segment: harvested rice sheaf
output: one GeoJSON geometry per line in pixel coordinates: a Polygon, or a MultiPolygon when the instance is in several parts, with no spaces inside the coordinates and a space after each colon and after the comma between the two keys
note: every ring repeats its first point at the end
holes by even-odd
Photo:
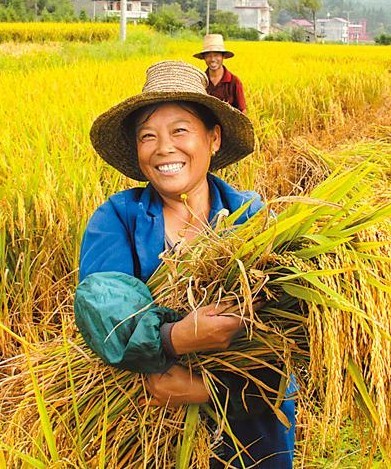
{"type": "MultiPolygon", "coordinates": [[[[338,423],[346,410],[353,414],[357,405],[366,413],[380,442],[390,451],[389,444],[391,407],[388,399],[391,382],[388,370],[391,346],[391,328],[388,313],[391,307],[390,292],[391,283],[390,266],[391,233],[390,228],[390,205],[372,192],[370,183],[375,167],[365,163],[350,171],[334,174],[312,192],[311,197],[286,199],[286,208],[276,217],[269,216],[270,205],[243,225],[232,227],[236,215],[219,223],[219,228],[212,233],[207,231],[181,253],[163,259],[163,265],[149,282],[157,301],[181,311],[186,304],[190,310],[202,304],[228,297],[237,299],[237,313],[247,318],[247,336],[236,341],[219,364],[251,380],[250,370],[257,366],[273,365],[283,362],[286,367],[286,378],[293,370],[303,389],[316,388],[325,417],[338,423]],[[254,308],[260,298],[260,309],[254,308]],[[302,380],[303,370],[309,373],[302,380]],[[244,359],[243,350],[249,351],[244,359]],[[358,397],[352,400],[352,392],[358,397]]],[[[217,368],[212,358],[199,353],[198,358],[200,365],[211,370],[217,368]]],[[[270,400],[269,405],[277,410],[270,400]]]]}

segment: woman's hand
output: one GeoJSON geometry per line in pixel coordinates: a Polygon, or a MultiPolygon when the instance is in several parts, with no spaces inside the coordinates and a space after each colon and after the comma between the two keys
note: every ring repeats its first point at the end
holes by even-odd
{"type": "Polygon", "coordinates": [[[215,304],[211,304],[200,308],[190,313],[174,325],[171,331],[171,339],[173,348],[178,355],[194,352],[227,350],[234,336],[244,327],[244,323],[239,317],[231,315],[224,315],[224,311],[232,305],[232,303],[220,303],[219,305],[215,304]]]}
{"type": "Polygon", "coordinates": [[[158,406],[162,406],[177,407],[183,404],[188,404],[195,403],[199,404],[208,402],[209,396],[207,390],[201,377],[188,369],[178,365],[173,365],[166,373],[160,374],[148,374],[146,381],[146,388],[151,393],[152,397],[150,404],[158,406]]]}

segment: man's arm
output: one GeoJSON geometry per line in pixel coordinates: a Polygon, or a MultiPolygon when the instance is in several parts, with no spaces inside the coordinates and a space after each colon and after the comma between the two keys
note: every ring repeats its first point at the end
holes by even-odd
{"type": "Polygon", "coordinates": [[[241,112],[246,113],[246,103],[243,86],[239,78],[235,76],[235,107],[241,111],[241,112]]]}

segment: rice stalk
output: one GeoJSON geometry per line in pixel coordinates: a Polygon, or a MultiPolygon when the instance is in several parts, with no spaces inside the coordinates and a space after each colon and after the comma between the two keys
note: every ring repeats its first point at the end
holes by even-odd
{"type": "MultiPolygon", "coordinates": [[[[17,450],[14,448],[4,443],[0,442],[0,447],[2,447],[7,453],[14,454],[24,463],[26,463],[29,465],[28,467],[39,469],[44,469],[48,466],[40,460],[33,458],[30,456],[25,454],[21,451],[17,450]]],[[[1,451],[1,455],[0,462],[5,469],[7,467],[6,462],[5,456],[3,451],[1,451]]]]}
{"type": "Polygon", "coordinates": [[[188,469],[193,449],[194,443],[194,437],[199,418],[199,414],[200,406],[193,404],[187,407],[186,417],[185,419],[183,437],[182,441],[178,438],[178,449],[176,464],[175,469],[188,469]]]}
{"type": "Polygon", "coordinates": [[[28,365],[28,367],[34,391],[35,397],[37,404],[41,425],[46,442],[47,443],[50,455],[53,462],[57,462],[59,458],[56,445],[54,436],[51,424],[46,407],[44,398],[41,393],[35,373],[34,369],[32,368],[28,348],[26,348],[25,353],[28,365]]]}

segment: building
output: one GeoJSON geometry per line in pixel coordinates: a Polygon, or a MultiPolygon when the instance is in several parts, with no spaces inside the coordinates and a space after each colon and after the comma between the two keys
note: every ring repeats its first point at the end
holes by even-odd
{"type": "Polygon", "coordinates": [[[349,43],[349,22],[342,18],[329,18],[325,19],[316,19],[316,31],[317,35],[322,41],[331,42],[349,43]]]}
{"type": "Polygon", "coordinates": [[[285,26],[293,29],[294,28],[313,29],[313,23],[305,19],[293,19],[286,23],[285,22],[285,26]]]}
{"type": "Polygon", "coordinates": [[[284,24],[284,29],[292,33],[297,30],[302,31],[303,40],[306,42],[314,42],[314,28],[313,23],[305,19],[293,19],[284,24]]]}
{"type": "Polygon", "coordinates": [[[271,13],[272,9],[267,0],[217,0],[216,7],[217,10],[225,11],[229,11],[237,15],[239,20],[239,26],[245,28],[252,28],[257,30],[262,35],[266,35],[270,34],[271,13]]]}
{"type": "MultiPolygon", "coordinates": [[[[75,11],[78,15],[82,10],[86,12],[87,16],[92,18],[101,17],[120,17],[120,0],[73,0],[75,11]]],[[[127,0],[127,8],[126,15],[127,21],[136,21],[140,19],[146,19],[151,11],[154,0],[127,0]]]]}
{"type": "Polygon", "coordinates": [[[354,23],[349,23],[348,27],[349,31],[349,42],[352,43],[367,42],[369,39],[367,31],[367,22],[364,18],[354,23]]]}

